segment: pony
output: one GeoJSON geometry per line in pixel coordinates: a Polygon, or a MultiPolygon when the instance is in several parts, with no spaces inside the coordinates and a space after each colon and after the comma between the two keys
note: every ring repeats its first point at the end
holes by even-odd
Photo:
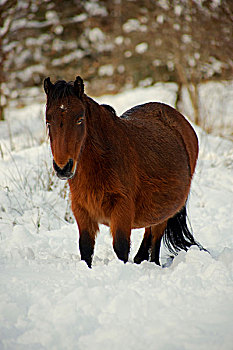
{"type": "Polygon", "coordinates": [[[138,264],[145,260],[153,262],[160,266],[160,249],[162,237],[169,251],[176,255],[181,250],[186,250],[193,245],[201,246],[194,238],[187,225],[186,205],[198,155],[198,141],[195,131],[185,117],[175,109],[163,103],[151,102],[136,106],[128,110],[119,117],[111,106],[98,104],[84,92],[84,83],[81,77],[77,76],[75,80],[70,82],[59,80],[53,84],[48,76],[44,81],[44,89],[47,96],[46,113],[46,121],[53,159],[53,165],[56,175],[63,180],[68,180],[70,189],[72,210],[79,229],[79,246],[81,257],[91,269],[96,236],[99,229],[99,224],[109,225],[113,241],[113,248],[118,258],[126,263],[129,257],[131,229],[145,228],[144,236],[137,254],[134,258],[134,262],[138,264]]]}

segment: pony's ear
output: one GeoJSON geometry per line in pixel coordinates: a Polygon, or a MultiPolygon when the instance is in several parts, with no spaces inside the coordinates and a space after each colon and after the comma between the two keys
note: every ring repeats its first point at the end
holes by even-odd
{"type": "Polygon", "coordinates": [[[82,78],[79,76],[77,76],[75,81],[74,82],[74,86],[75,92],[77,96],[77,97],[81,99],[84,92],[84,84],[82,78]]]}
{"type": "Polygon", "coordinates": [[[47,77],[44,81],[44,90],[47,95],[48,95],[51,90],[52,90],[54,85],[51,83],[50,78],[51,77],[47,77]]]}

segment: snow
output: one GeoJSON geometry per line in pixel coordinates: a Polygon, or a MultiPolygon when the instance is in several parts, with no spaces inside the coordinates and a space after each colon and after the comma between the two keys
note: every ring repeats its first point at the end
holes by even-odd
{"type": "MultiPolygon", "coordinates": [[[[28,81],[30,78],[32,73],[33,74],[35,79],[35,73],[39,73],[43,74],[44,70],[44,66],[41,64],[36,64],[31,66],[30,66],[23,69],[19,72],[17,72],[17,77],[18,77],[24,82],[28,81]]],[[[23,57],[19,56],[21,63],[24,58],[25,60],[25,56],[29,55],[29,50],[28,52],[26,51],[23,55],[23,57]]]]}
{"type": "Polygon", "coordinates": [[[182,6],[178,5],[175,5],[174,8],[174,12],[176,16],[181,16],[183,10],[182,6]]]}
{"type": "Polygon", "coordinates": [[[163,24],[164,22],[164,16],[162,15],[158,15],[156,19],[156,20],[159,24],[163,24]]]}
{"type": "Polygon", "coordinates": [[[182,42],[186,44],[193,42],[192,41],[192,36],[188,34],[183,34],[182,37],[182,42]]]}
{"type": "Polygon", "coordinates": [[[137,45],[136,44],[135,50],[138,54],[142,54],[146,52],[148,49],[148,43],[144,42],[141,43],[137,45]]]}
{"type": "Polygon", "coordinates": [[[59,23],[59,18],[57,12],[53,10],[49,10],[51,11],[47,11],[46,14],[46,19],[52,23],[55,24],[59,23]]]}
{"type": "Polygon", "coordinates": [[[122,28],[125,33],[130,33],[134,31],[148,32],[147,31],[147,26],[143,24],[140,23],[139,20],[135,19],[129,19],[128,21],[123,24],[122,28]]]}
{"type": "MultiPolygon", "coordinates": [[[[198,86],[198,91],[200,103],[199,102],[200,114],[200,119],[201,125],[205,125],[205,129],[216,135],[223,135],[229,138],[233,136],[233,116],[232,112],[233,108],[233,81],[217,82],[210,81],[205,83],[198,86]]],[[[185,114],[192,118],[193,118],[194,114],[193,110],[188,94],[187,89],[183,88],[182,91],[182,109],[185,114]]]]}
{"type": "MultiPolygon", "coordinates": [[[[62,64],[67,64],[73,61],[75,61],[79,60],[84,57],[85,53],[83,50],[77,49],[79,50],[72,51],[71,53],[67,54],[64,56],[60,58],[54,59],[52,61],[52,65],[54,66],[58,66],[62,64]]],[[[56,49],[58,50],[58,45],[56,49]]],[[[61,43],[60,43],[61,45],[63,44],[61,43]]],[[[56,43],[59,44],[58,42],[56,43]]]]}
{"type": "Polygon", "coordinates": [[[89,38],[91,42],[102,41],[104,41],[105,37],[105,35],[100,29],[96,27],[96,28],[91,29],[88,34],[89,38]]]}
{"type": "Polygon", "coordinates": [[[85,21],[88,17],[87,14],[83,13],[78,15],[77,15],[71,18],[69,18],[69,22],[72,23],[77,23],[85,21]]]}
{"type": "Polygon", "coordinates": [[[102,6],[97,2],[99,1],[94,0],[90,0],[83,3],[84,6],[86,11],[87,11],[90,16],[107,16],[108,13],[107,12],[106,8],[102,6]]]}
{"type": "Polygon", "coordinates": [[[98,70],[98,75],[101,76],[112,76],[114,72],[114,68],[113,65],[110,64],[101,66],[100,67],[98,70]]]}
{"type": "MultiPolygon", "coordinates": [[[[187,252],[180,252],[169,268],[161,268],[150,262],[143,262],[140,266],[132,263],[142,238],[143,230],[133,230],[129,263],[124,264],[116,258],[108,228],[101,225],[95,248],[92,270],[81,261],[77,246],[78,232],[68,205],[68,190],[65,182],[59,181],[52,172],[52,160],[44,126],[44,105],[35,103],[21,109],[11,107],[7,112],[8,122],[1,122],[0,200],[0,349],[50,349],[97,349],[171,350],[193,349],[232,350],[233,298],[233,242],[232,238],[233,188],[233,150],[231,142],[216,136],[206,135],[200,128],[196,127],[200,143],[200,154],[196,173],[193,182],[188,205],[189,216],[196,239],[208,249],[209,253],[192,248],[187,252]],[[9,138],[9,125],[11,132],[11,142],[9,138]],[[10,149],[13,142],[15,149],[10,149]]],[[[176,99],[177,85],[159,83],[152,87],[135,89],[113,96],[102,96],[98,101],[111,104],[119,114],[134,105],[150,101],[162,101],[174,106],[176,99]]],[[[222,108],[230,109],[231,99],[214,101],[218,108],[213,110],[216,116],[222,108]]],[[[167,260],[166,252],[163,248],[163,262],[167,260]]],[[[212,95],[215,88],[210,84],[212,95]]]]}

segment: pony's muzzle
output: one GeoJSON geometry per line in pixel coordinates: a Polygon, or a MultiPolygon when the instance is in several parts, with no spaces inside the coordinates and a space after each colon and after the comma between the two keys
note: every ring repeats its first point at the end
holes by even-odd
{"type": "Polygon", "coordinates": [[[62,168],[59,167],[53,159],[53,166],[56,173],[56,174],[60,179],[65,180],[72,178],[74,175],[75,171],[72,171],[73,165],[73,160],[71,159],[70,158],[66,165],[62,168]]]}

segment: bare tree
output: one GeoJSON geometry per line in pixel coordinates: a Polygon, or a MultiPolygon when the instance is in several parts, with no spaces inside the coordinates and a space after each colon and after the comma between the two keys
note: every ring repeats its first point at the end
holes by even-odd
{"type": "Polygon", "coordinates": [[[0,20],[0,75],[0,120],[4,120],[4,109],[6,105],[7,101],[7,96],[4,92],[3,85],[6,81],[6,77],[7,73],[4,69],[6,58],[7,60],[7,48],[6,50],[7,42],[7,38],[10,32],[11,28],[15,15],[15,9],[17,1],[15,0],[10,0],[8,1],[3,1],[0,6],[0,15],[1,13],[0,20]]]}

